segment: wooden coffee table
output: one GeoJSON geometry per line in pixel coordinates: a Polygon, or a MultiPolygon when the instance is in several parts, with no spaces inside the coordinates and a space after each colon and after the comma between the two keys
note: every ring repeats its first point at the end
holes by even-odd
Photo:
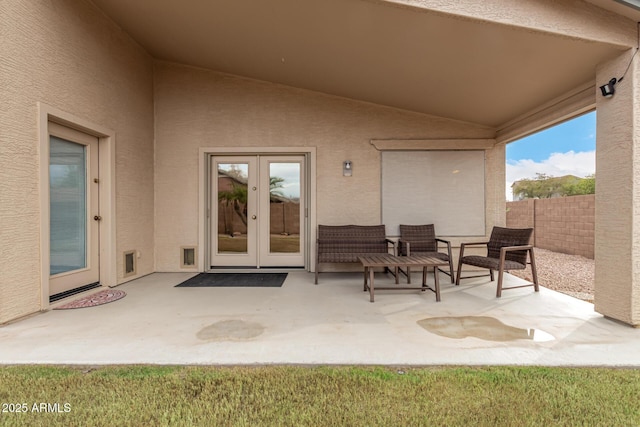
{"type": "MultiPolygon", "coordinates": [[[[436,301],[441,301],[438,274],[438,266],[448,266],[449,263],[438,258],[418,255],[414,256],[402,256],[400,257],[388,254],[370,255],[358,257],[364,268],[364,291],[369,291],[370,295],[370,302],[374,302],[374,268],[386,267],[395,270],[395,283],[399,284],[398,268],[403,267],[418,267],[423,269],[422,287],[410,286],[378,287],[377,290],[403,290],[410,289],[414,290],[418,289],[424,291],[428,289],[436,294],[436,301]],[[431,268],[434,270],[435,283],[433,288],[428,287],[426,283],[427,270],[431,268]]],[[[410,283],[410,277],[407,277],[407,283],[410,283]]]]}

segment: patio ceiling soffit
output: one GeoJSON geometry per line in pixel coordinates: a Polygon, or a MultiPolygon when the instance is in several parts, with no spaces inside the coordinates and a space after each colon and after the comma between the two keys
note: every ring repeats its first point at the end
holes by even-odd
{"type": "MultiPolygon", "coordinates": [[[[156,59],[188,65],[401,109],[497,129],[582,84],[595,85],[595,69],[597,65],[618,55],[629,46],[580,38],[449,14],[418,7],[376,0],[278,0],[259,2],[248,0],[225,0],[169,2],[116,0],[92,0],[95,4],[127,32],[156,59]]],[[[590,9],[609,15],[611,21],[622,17],[589,4],[590,9]]]]}

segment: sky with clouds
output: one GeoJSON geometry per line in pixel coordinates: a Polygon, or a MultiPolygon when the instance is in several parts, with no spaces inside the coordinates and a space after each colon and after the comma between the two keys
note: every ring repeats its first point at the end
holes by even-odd
{"type": "Polygon", "coordinates": [[[511,143],[506,146],[506,194],[507,200],[512,200],[511,187],[514,181],[526,178],[535,178],[537,173],[543,173],[550,176],[558,177],[571,174],[580,177],[595,174],[596,112],[591,112],[556,126],[511,143]]]}

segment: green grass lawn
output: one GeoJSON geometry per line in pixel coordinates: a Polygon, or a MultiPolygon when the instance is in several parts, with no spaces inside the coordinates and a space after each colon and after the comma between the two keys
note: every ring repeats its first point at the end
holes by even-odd
{"type": "Polygon", "coordinates": [[[439,367],[428,368],[264,366],[260,367],[190,367],[176,366],[74,367],[19,366],[0,368],[0,426],[7,426],[220,426],[471,426],[640,426],[640,369],[512,367],[439,367]]]}

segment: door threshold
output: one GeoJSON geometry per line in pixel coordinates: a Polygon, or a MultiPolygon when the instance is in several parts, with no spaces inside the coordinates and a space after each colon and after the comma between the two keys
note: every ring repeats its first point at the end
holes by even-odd
{"type": "Polygon", "coordinates": [[[82,286],[69,290],[52,295],[49,298],[49,303],[52,303],[68,297],[76,295],[83,292],[97,288],[102,286],[100,282],[95,282],[90,284],[82,286]]]}
{"type": "Polygon", "coordinates": [[[275,273],[303,272],[308,271],[303,267],[263,267],[259,268],[253,267],[212,267],[204,272],[209,273],[275,273]]]}

